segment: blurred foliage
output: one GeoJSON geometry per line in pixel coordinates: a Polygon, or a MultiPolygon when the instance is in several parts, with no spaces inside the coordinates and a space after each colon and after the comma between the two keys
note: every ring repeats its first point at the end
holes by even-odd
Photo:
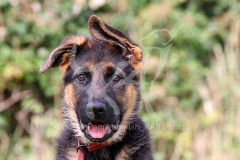
{"type": "Polygon", "coordinates": [[[142,47],[145,58],[145,72],[143,78],[143,107],[141,115],[151,131],[155,160],[169,159],[174,160],[182,159],[186,160],[225,159],[238,159],[240,155],[238,151],[240,144],[239,133],[240,112],[239,108],[240,100],[240,86],[239,82],[240,68],[239,62],[240,58],[240,1],[212,0],[201,1],[181,0],[173,0],[169,1],[159,0],[120,1],[110,0],[74,0],[70,1],[58,0],[0,0],[0,52],[1,56],[0,67],[0,159],[6,160],[19,159],[54,159],[54,140],[58,135],[61,128],[62,119],[60,106],[61,88],[61,79],[58,69],[51,70],[41,76],[38,72],[40,65],[54,48],[66,37],[73,34],[89,35],[87,27],[87,19],[93,14],[100,16],[108,24],[126,33],[142,47]],[[162,70],[151,88],[159,64],[162,70]],[[148,37],[152,33],[161,29],[164,30],[148,37]],[[155,114],[148,111],[149,107],[153,109],[155,114]]]}

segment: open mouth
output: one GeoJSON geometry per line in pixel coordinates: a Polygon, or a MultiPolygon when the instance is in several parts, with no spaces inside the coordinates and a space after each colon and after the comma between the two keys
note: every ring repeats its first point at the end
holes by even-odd
{"type": "Polygon", "coordinates": [[[120,122],[120,119],[117,119],[115,123],[111,124],[107,124],[100,122],[90,122],[87,124],[83,124],[80,120],[80,126],[82,131],[85,135],[88,138],[92,141],[97,142],[102,142],[106,140],[112,136],[114,132],[116,132],[118,130],[120,122]]]}
{"type": "Polygon", "coordinates": [[[119,119],[113,124],[106,124],[99,122],[90,122],[87,124],[83,124],[81,121],[80,124],[81,130],[82,130],[86,137],[90,139],[91,141],[98,142],[102,142],[106,140],[112,136],[114,132],[116,132],[118,130],[120,122],[120,119],[119,119]]]}

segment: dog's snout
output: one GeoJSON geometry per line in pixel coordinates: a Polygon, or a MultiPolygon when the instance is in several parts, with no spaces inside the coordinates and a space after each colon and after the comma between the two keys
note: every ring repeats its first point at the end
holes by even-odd
{"type": "Polygon", "coordinates": [[[94,102],[92,103],[88,103],[86,109],[87,113],[90,119],[91,118],[95,118],[93,119],[101,118],[105,112],[106,110],[106,104],[99,102],[94,102]]]}

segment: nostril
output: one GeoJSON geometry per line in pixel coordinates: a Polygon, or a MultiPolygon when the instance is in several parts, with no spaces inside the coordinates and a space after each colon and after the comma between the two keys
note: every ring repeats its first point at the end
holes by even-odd
{"type": "Polygon", "coordinates": [[[96,116],[94,117],[100,116],[104,113],[106,109],[106,105],[102,103],[98,103],[96,102],[94,103],[90,103],[88,104],[86,109],[87,113],[92,115],[93,114],[96,116]]]}
{"type": "Polygon", "coordinates": [[[87,105],[86,111],[89,113],[93,113],[93,108],[91,106],[87,105]]]}
{"type": "Polygon", "coordinates": [[[99,110],[98,108],[96,112],[98,112],[98,114],[102,114],[103,113],[105,109],[103,108],[99,108],[99,110]]]}
{"type": "Polygon", "coordinates": [[[105,106],[101,105],[94,105],[92,108],[93,111],[95,115],[99,115],[103,114],[103,113],[105,110],[105,106]]]}
{"type": "Polygon", "coordinates": [[[87,111],[89,114],[93,114],[92,108],[87,108],[87,111]]]}

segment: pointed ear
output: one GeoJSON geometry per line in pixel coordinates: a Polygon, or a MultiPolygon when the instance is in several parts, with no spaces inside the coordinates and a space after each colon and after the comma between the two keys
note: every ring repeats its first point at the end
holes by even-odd
{"type": "Polygon", "coordinates": [[[76,54],[77,48],[78,46],[82,45],[86,42],[86,38],[81,36],[71,36],[62,41],[58,47],[54,50],[52,52],[48,58],[46,60],[41,66],[39,72],[42,73],[46,71],[50,68],[53,67],[57,67],[64,64],[69,60],[69,56],[72,51],[72,53],[75,52],[76,54]]]}
{"type": "Polygon", "coordinates": [[[117,45],[127,49],[127,55],[124,56],[129,59],[134,61],[132,62],[138,63],[142,58],[142,53],[140,48],[128,37],[124,34],[118,30],[111,27],[106,24],[98,17],[94,15],[90,17],[88,23],[88,27],[92,36],[95,40],[108,42],[109,43],[113,45],[117,45]]]}

